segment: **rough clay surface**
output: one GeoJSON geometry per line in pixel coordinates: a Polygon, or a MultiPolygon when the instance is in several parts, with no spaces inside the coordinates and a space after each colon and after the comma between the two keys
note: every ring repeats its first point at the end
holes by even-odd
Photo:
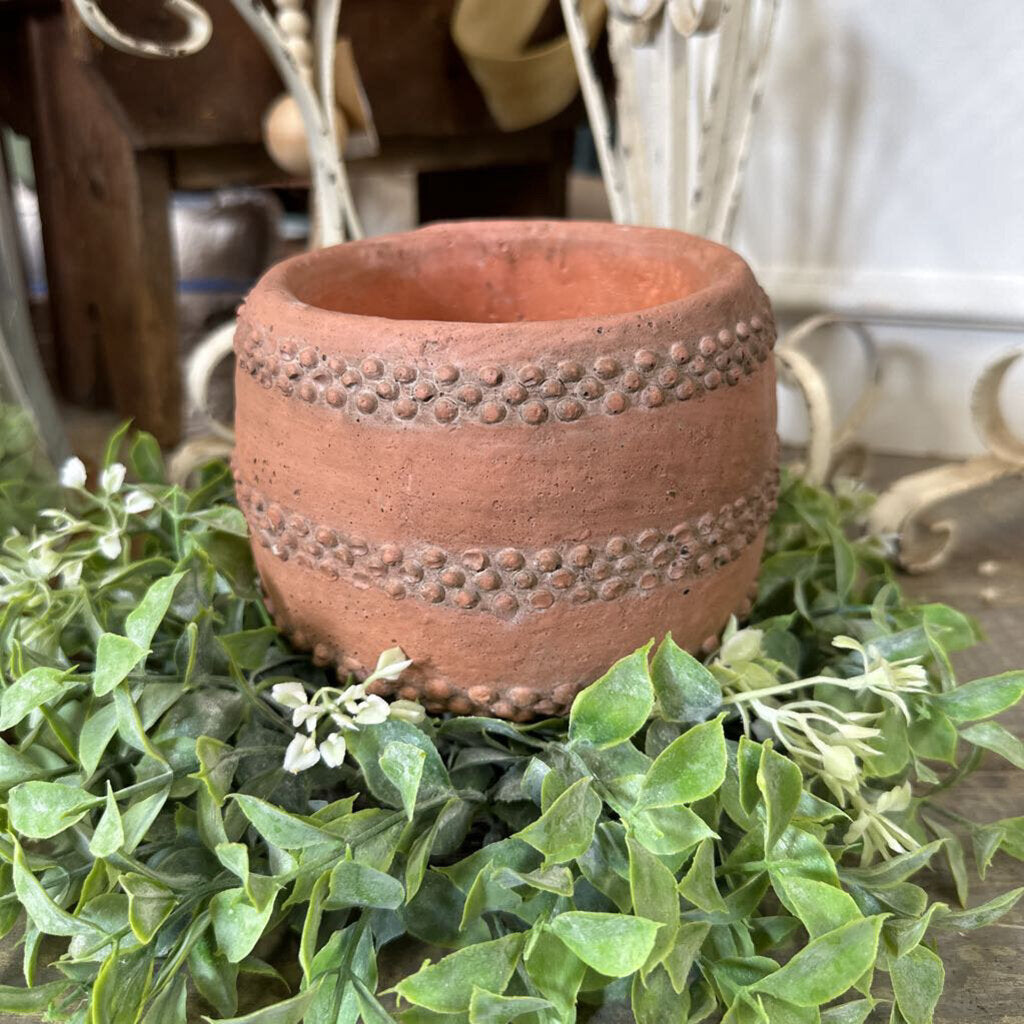
{"type": "Polygon", "coordinates": [[[236,338],[236,475],[240,502],[253,530],[256,560],[274,617],[296,643],[343,674],[365,675],[381,650],[399,644],[415,662],[396,688],[402,696],[423,699],[429,710],[492,714],[519,720],[566,711],[575,693],[620,656],[671,630],[678,643],[699,650],[749,598],[776,492],[774,324],[768,302],[741,258],[721,246],[677,232],[588,223],[480,222],[437,226],[305,254],[270,269],[245,302],[236,338]]]}

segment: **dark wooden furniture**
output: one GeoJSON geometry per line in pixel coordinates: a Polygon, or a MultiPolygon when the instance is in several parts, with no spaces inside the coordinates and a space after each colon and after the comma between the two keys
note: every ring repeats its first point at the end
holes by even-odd
{"type": "MultiPolygon", "coordinates": [[[[0,119],[32,139],[49,280],[58,393],[76,405],[112,406],[171,445],[180,437],[181,389],[168,206],[172,190],[246,184],[291,184],[269,160],[260,141],[261,114],[283,87],[263,50],[227,0],[203,0],[214,25],[212,42],[199,54],[170,61],[143,60],[102,46],[59,0],[0,0],[0,119]]],[[[341,33],[351,38],[381,140],[380,156],[350,165],[354,176],[371,168],[396,167],[419,173],[422,219],[480,215],[562,215],[575,112],[535,129],[505,135],[497,129],[450,38],[449,23],[454,0],[347,0],[342,9],[341,33]]],[[[151,39],[174,39],[178,27],[155,0],[104,0],[103,10],[123,30],[151,39]]]]}

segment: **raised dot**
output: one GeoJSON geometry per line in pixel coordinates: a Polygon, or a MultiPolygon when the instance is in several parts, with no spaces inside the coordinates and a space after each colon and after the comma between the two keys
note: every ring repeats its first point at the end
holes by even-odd
{"type": "Polygon", "coordinates": [[[524,557],[518,550],[511,548],[506,548],[498,552],[496,556],[497,563],[501,568],[512,571],[521,568],[525,563],[524,557]]]}
{"type": "Polygon", "coordinates": [[[344,372],[341,377],[341,381],[346,388],[353,388],[359,386],[362,382],[362,377],[356,370],[350,369],[344,372]]]}
{"type": "Polygon", "coordinates": [[[287,520],[287,525],[288,529],[299,536],[303,536],[307,535],[309,531],[309,527],[305,520],[301,517],[296,515],[290,515],[287,520]]]}
{"type": "Polygon", "coordinates": [[[491,710],[492,714],[498,718],[509,719],[515,715],[515,708],[507,701],[499,701],[492,705],[491,710]]]}
{"type": "Polygon", "coordinates": [[[442,700],[452,695],[452,686],[445,678],[435,677],[428,680],[424,683],[423,690],[427,696],[436,700],[442,700]]]}
{"type": "Polygon", "coordinates": [[[604,402],[604,407],[606,412],[613,415],[621,413],[628,407],[629,401],[623,393],[616,391],[612,391],[606,396],[604,402]]]}
{"type": "Polygon", "coordinates": [[[492,607],[496,613],[504,617],[509,617],[515,614],[519,607],[518,602],[514,596],[507,592],[501,592],[495,596],[492,603],[492,607]]]}
{"type": "Polygon", "coordinates": [[[587,400],[594,400],[600,397],[604,392],[604,385],[595,378],[588,376],[581,381],[577,388],[577,393],[583,398],[587,400]]]}
{"type": "Polygon", "coordinates": [[[669,351],[672,358],[676,363],[681,364],[685,363],[689,359],[690,353],[688,347],[685,343],[678,341],[672,344],[669,351]]]}
{"type": "Polygon", "coordinates": [[[600,377],[607,380],[612,379],[618,375],[621,369],[620,364],[613,358],[605,356],[606,357],[599,357],[594,363],[594,371],[600,377]]]}
{"type": "Polygon", "coordinates": [[[447,554],[442,548],[435,546],[430,546],[423,553],[422,560],[427,567],[436,569],[443,567],[447,560],[447,554]]]}
{"type": "Polygon", "coordinates": [[[575,588],[570,596],[573,603],[578,604],[586,603],[594,599],[596,595],[592,587],[584,585],[575,588]]]}
{"type": "Polygon", "coordinates": [[[742,372],[740,368],[736,366],[731,366],[726,373],[726,379],[729,385],[735,386],[742,379],[742,372]]]}
{"type": "Polygon", "coordinates": [[[540,390],[543,397],[550,399],[558,398],[564,395],[565,391],[565,387],[561,380],[555,377],[552,377],[545,380],[542,385],[540,390]]]}
{"type": "MultiPolygon", "coordinates": [[[[294,389],[292,384],[286,380],[278,380],[277,386],[281,393],[286,397],[292,394],[294,389]]],[[[270,384],[267,385],[269,388],[270,384]]]]}
{"type": "Polygon", "coordinates": [[[622,536],[614,536],[605,544],[605,553],[610,558],[618,558],[623,556],[629,551],[630,547],[628,540],[622,536]]]}
{"type": "Polygon", "coordinates": [[[403,577],[412,582],[418,582],[422,580],[424,574],[423,569],[416,561],[407,561],[402,566],[401,570],[403,577]]]}
{"type": "Polygon", "coordinates": [[[538,425],[544,422],[548,416],[548,411],[546,406],[542,401],[532,400],[523,405],[521,411],[521,415],[524,421],[532,425],[538,425]]]}
{"type": "Polygon", "coordinates": [[[457,368],[449,364],[441,365],[436,371],[434,375],[437,381],[443,384],[454,384],[459,378],[459,372],[457,368]]]}
{"type": "Polygon", "coordinates": [[[544,378],[544,373],[542,369],[535,364],[527,364],[518,370],[518,375],[519,379],[524,385],[532,387],[540,383],[544,378]]]}
{"type": "Polygon", "coordinates": [[[370,588],[372,584],[372,580],[369,574],[359,571],[355,571],[350,578],[350,583],[359,589],[365,590],[370,588]]]}
{"type": "Polygon", "coordinates": [[[398,387],[393,381],[387,380],[380,380],[377,384],[375,390],[379,397],[385,400],[391,401],[395,399],[399,393],[398,387]]]}
{"type": "Polygon", "coordinates": [[[267,516],[274,528],[281,529],[284,523],[285,516],[283,511],[279,505],[272,503],[267,507],[267,516]]]}
{"type": "Polygon", "coordinates": [[[338,556],[344,559],[348,565],[352,565],[353,555],[364,555],[368,549],[364,541],[358,538],[352,538],[347,545],[340,546],[337,550],[338,556]]]}
{"type": "Polygon", "coordinates": [[[304,381],[299,388],[299,396],[306,402],[311,403],[317,399],[317,390],[315,385],[310,381],[304,381]]]}
{"type": "Polygon", "coordinates": [[[459,400],[468,406],[476,406],[482,399],[482,394],[481,390],[477,385],[467,384],[459,388],[457,394],[459,400]]]}
{"type": "Polygon", "coordinates": [[[582,404],[574,399],[563,399],[556,407],[556,414],[560,420],[568,422],[574,421],[580,418],[585,410],[582,404]]]}
{"type": "Polygon", "coordinates": [[[339,375],[343,373],[347,365],[345,360],[337,356],[330,356],[327,360],[327,366],[331,373],[335,375],[339,375]]]}
{"type": "Polygon", "coordinates": [[[644,372],[649,372],[655,368],[658,362],[658,357],[654,352],[648,349],[640,349],[634,355],[634,363],[637,368],[644,372]]]}
{"type": "Polygon", "coordinates": [[[462,564],[468,569],[474,572],[480,572],[488,566],[489,562],[489,558],[484,550],[477,548],[472,548],[463,552],[462,559],[462,564]]]}
{"type": "Polygon", "coordinates": [[[507,695],[509,700],[515,705],[520,708],[532,706],[537,700],[539,695],[531,688],[524,686],[518,686],[510,689],[507,695]]]}
{"type": "Polygon", "coordinates": [[[593,563],[594,555],[592,548],[587,545],[577,545],[571,549],[568,555],[568,560],[570,564],[578,568],[584,568],[589,566],[593,563]]]}
{"type": "Polygon", "coordinates": [[[439,603],[443,601],[445,596],[445,588],[436,582],[431,581],[426,583],[421,587],[419,592],[421,597],[429,603],[439,603]]]}
{"type": "Polygon", "coordinates": [[[735,326],[735,333],[736,337],[742,340],[748,337],[750,333],[750,327],[746,322],[740,321],[735,326]]]}
{"type": "Polygon", "coordinates": [[[304,367],[308,369],[316,365],[319,360],[318,354],[315,348],[310,347],[306,347],[299,353],[299,363],[304,367]]]}
{"type": "Polygon", "coordinates": [[[377,408],[378,404],[378,400],[376,396],[369,392],[362,392],[357,396],[356,403],[357,409],[364,414],[372,414],[377,408]]]}
{"type": "Polygon", "coordinates": [[[410,383],[416,379],[417,375],[417,371],[413,366],[406,364],[397,364],[393,371],[393,376],[396,381],[402,383],[410,383]]]}
{"type": "Polygon", "coordinates": [[[361,364],[362,373],[369,379],[378,379],[384,374],[384,364],[380,359],[373,357],[367,357],[361,364]]]}
{"type": "Polygon", "coordinates": [[[758,316],[754,315],[750,320],[750,328],[755,332],[762,332],[764,325],[762,319],[758,316]]]}
{"type": "Polygon", "coordinates": [[[459,590],[454,596],[453,601],[459,607],[465,609],[470,609],[476,606],[479,602],[479,596],[475,591],[469,590],[459,590]]]}
{"type": "Polygon", "coordinates": [[[514,585],[519,589],[531,589],[536,585],[537,579],[536,575],[532,572],[528,570],[523,570],[515,574],[513,581],[514,585]]]}
{"type": "Polygon", "coordinates": [[[532,594],[530,598],[530,603],[533,608],[539,610],[543,610],[549,608],[554,602],[554,597],[548,590],[541,590],[532,594]]]}
{"type": "Polygon", "coordinates": [[[641,589],[648,590],[652,589],[658,585],[659,581],[659,577],[657,573],[653,572],[647,572],[640,576],[638,583],[641,589]]]}
{"type": "Polygon", "coordinates": [[[703,379],[704,386],[709,390],[714,390],[722,383],[722,375],[716,368],[706,373],[703,379]]]}
{"type": "Polygon", "coordinates": [[[454,402],[446,398],[441,398],[434,406],[434,414],[436,419],[440,422],[445,423],[452,422],[458,415],[458,408],[454,402]]]}
{"type": "Polygon", "coordinates": [[[620,384],[626,391],[634,392],[640,389],[644,383],[644,378],[637,370],[628,370],[623,373],[620,384]]]}
{"type": "Polygon", "coordinates": [[[411,685],[407,685],[398,690],[398,696],[403,699],[408,700],[416,700],[419,696],[419,692],[416,686],[411,685]]]}
{"type": "Polygon", "coordinates": [[[537,569],[542,572],[552,572],[560,567],[561,563],[561,557],[558,551],[551,548],[539,550],[534,557],[534,564],[537,569]]]}
{"type": "Polygon", "coordinates": [[[619,597],[625,592],[627,585],[622,579],[612,578],[603,583],[599,589],[599,595],[601,599],[607,601],[615,599],[619,597]]]}
{"type": "Polygon", "coordinates": [[[442,571],[439,578],[444,585],[450,587],[461,587],[465,581],[465,575],[461,570],[455,567],[448,567],[442,571]]]}
{"type": "Polygon", "coordinates": [[[325,396],[327,403],[334,407],[342,407],[345,403],[347,397],[345,391],[335,386],[331,386],[326,389],[325,396]]]}
{"type": "Polygon", "coordinates": [[[428,402],[436,396],[437,392],[433,384],[426,380],[422,379],[416,382],[412,392],[413,398],[417,401],[423,403],[428,402]]]}
{"type": "Polygon", "coordinates": [[[563,706],[568,704],[574,697],[578,689],[571,684],[564,683],[554,688],[551,696],[563,706]]]}
{"type": "Polygon", "coordinates": [[[396,401],[393,406],[393,410],[396,416],[401,419],[406,420],[414,418],[417,414],[419,406],[413,399],[403,396],[396,401]]]}
{"type": "Polygon", "coordinates": [[[473,703],[465,696],[458,695],[451,698],[448,702],[447,706],[448,710],[457,715],[465,715],[470,714],[473,710],[473,703]]]}
{"type": "Polygon", "coordinates": [[[388,596],[394,599],[403,599],[406,595],[406,587],[399,580],[393,579],[388,579],[384,585],[384,589],[388,596]]]}
{"type": "Polygon", "coordinates": [[[714,561],[713,556],[709,553],[705,553],[699,557],[696,564],[697,570],[701,573],[708,573],[714,566],[714,561]]]}
{"type": "Polygon", "coordinates": [[[550,575],[549,580],[550,585],[560,590],[568,589],[576,580],[576,575],[570,570],[562,568],[555,571],[550,575]]]}
{"type": "Polygon", "coordinates": [[[690,399],[695,392],[695,386],[693,382],[689,377],[685,377],[675,389],[676,398],[682,401],[690,399]]]}
{"type": "Polygon", "coordinates": [[[328,559],[321,563],[319,567],[322,574],[328,579],[332,581],[337,580],[340,574],[338,564],[332,560],[328,559]]]}
{"type": "Polygon", "coordinates": [[[682,578],[687,574],[688,565],[686,561],[679,559],[675,559],[669,566],[667,572],[668,577],[672,580],[677,580],[682,578]]]}
{"type": "Polygon", "coordinates": [[[594,580],[599,582],[608,578],[612,575],[612,567],[608,562],[601,560],[597,560],[590,569],[590,577],[594,580]]]}
{"type": "Polygon", "coordinates": [[[505,377],[501,369],[492,365],[486,365],[479,370],[479,378],[484,385],[491,387],[499,385],[505,377]]]}
{"type": "Polygon", "coordinates": [[[674,549],[669,544],[662,544],[655,548],[651,557],[651,564],[656,568],[661,568],[669,564],[675,555],[674,549]]]}
{"type": "Polygon", "coordinates": [[[529,395],[527,388],[522,383],[514,382],[509,384],[503,389],[502,394],[503,398],[511,404],[518,405],[525,401],[529,395]]]}
{"type": "Polygon", "coordinates": [[[637,538],[636,547],[643,551],[648,551],[654,548],[661,539],[661,535],[658,530],[649,528],[642,531],[637,538]]]}
{"type": "Polygon", "coordinates": [[[704,373],[707,367],[706,359],[703,356],[699,355],[690,360],[689,368],[692,373],[699,375],[704,373]]]}
{"type": "Polygon", "coordinates": [[[661,369],[657,375],[658,383],[663,387],[670,388],[676,385],[681,377],[678,368],[667,366],[661,369]]]}
{"type": "Polygon", "coordinates": [[[557,367],[557,373],[561,380],[566,382],[573,383],[580,381],[584,373],[583,365],[578,362],[573,360],[567,360],[559,363],[557,367]]]}
{"type": "MultiPolygon", "coordinates": [[[[286,359],[290,359],[294,358],[297,348],[294,342],[290,341],[283,341],[278,345],[278,350],[282,358],[286,359]]],[[[258,339],[251,337],[247,339],[247,343],[255,347],[259,344],[258,339]]]]}
{"type": "Polygon", "coordinates": [[[728,348],[732,346],[735,339],[732,333],[726,329],[722,329],[717,336],[718,343],[724,348],[728,348]]]}
{"type": "Polygon", "coordinates": [[[698,348],[701,354],[705,356],[712,356],[717,350],[717,345],[715,339],[708,335],[701,338],[698,344],[698,348]]]}
{"type": "Polygon", "coordinates": [[[500,588],[502,581],[499,573],[492,569],[487,569],[477,577],[476,582],[480,589],[490,592],[500,588]]]}
{"type": "Polygon", "coordinates": [[[483,422],[490,424],[494,424],[503,420],[506,416],[507,412],[506,408],[503,403],[492,401],[487,401],[480,407],[480,417],[483,422]]]}
{"type": "Polygon", "coordinates": [[[665,400],[665,393],[661,388],[655,385],[652,385],[644,389],[641,395],[641,400],[644,405],[651,408],[663,405],[665,400]]]}
{"type": "Polygon", "coordinates": [[[335,547],[338,543],[338,538],[336,533],[331,529],[324,527],[318,527],[314,535],[317,542],[326,547],[335,547]]]}
{"type": "Polygon", "coordinates": [[[714,364],[718,370],[723,372],[727,370],[731,364],[731,355],[727,352],[721,352],[715,357],[714,364]]]}
{"type": "Polygon", "coordinates": [[[494,698],[494,692],[489,688],[482,685],[476,685],[469,688],[467,692],[468,697],[477,704],[489,704],[494,698]]]}
{"type": "Polygon", "coordinates": [[[639,564],[636,555],[626,555],[618,560],[616,564],[616,570],[621,574],[626,575],[635,571],[639,564]]]}
{"type": "Polygon", "coordinates": [[[331,649],[327,644],[321,643],[316,643],[312,652],[312,656],[314,663],[321,667],[329,663],[332,657],[332,653],[331,649]]]}
{"type": "Polygon", "coordinates": [[[386,543],[380,547],[379,555],[380,559],[385,565],[395,565],[401,562],[403,557],[402,549],[397,545],[393,543],[386,543]]]}

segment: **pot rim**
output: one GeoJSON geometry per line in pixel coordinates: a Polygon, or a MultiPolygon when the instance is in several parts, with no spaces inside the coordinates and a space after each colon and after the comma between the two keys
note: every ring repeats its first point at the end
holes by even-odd
{"type": "Polygon", "coordinates": [[[285,304],[309,326],[315,325],[328,333],[342,326],[443,332],[452,340],[463,334],[479,339],[493,334],[508,339],[510,332],[523,338],[556,330],[595,330],[645,317],[685,316],[688,312],[704,313],[731,301],[757,283],[746,261],[736,251],[709,239],[673,229],[616,224],[605,220],[510,219],[471,219],[440,222],[405,231],[344,242],[334,246],[313,250],[280,261],[264,273],[245,302],[251,312],[267,314],[264,302],[277,311],[285,304]],[[591,238],[604,242],[617,237],[630,246],[646,241],[671,256],[673,251],[710,271],[709,282],[673,300],[616,312],[562,318],[489,321],[399,318],[337,310],[307,302],[297,294],[296,281],[312,264],[351,259],[359,250],[374,250],[454,231],[474,237],[497,237],[509,241],[550,237],[591,238]]]}

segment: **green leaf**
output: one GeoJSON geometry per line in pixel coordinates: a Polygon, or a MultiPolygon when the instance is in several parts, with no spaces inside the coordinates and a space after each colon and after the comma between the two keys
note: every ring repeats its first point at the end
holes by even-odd
{"type": "Polygon", "coordinates": [[[576,1018],[577,994],[587,970],[586,965],[569,951],[564,944],[547,930],[534,930],[531,934],[532,948],[527,945],[525,962],[527,974],[536,991],[555,1005],[555,1020],[550,1022],[572,1021],[576,1018]]]}
{"type": "Polygon", "coordinates": [[[959,723],[975,721],[996,715],[1019,702],[1024,694],[1024,671],[1011,671],[996,676],[975,680],[946,693],[935,695],[932,699],[953,722],[959,723]]]}
{"type": "Polygon", "coordinates": [[[943,990],[945,972],[941,959],[926,947],[918,945],[904,955],[893,960],[890,965],[890,975],[896,1002],[907,1024],[932,1024],[934,1011],[943,990]]]}
{"type": "Polygon", "coordinates": [[[125,623],[125,636],[135,643],[139,649],[148,650],[157,629],[167,613],[176,588],[186,573],[176,572],[155,581],[149,588],[137,606],[127,617],[125,623]]]}
{"type": "Polygon", "coordinates": [[[669,632],[659,647],[651,665],[651,676],[660,716],[669,721],[684,723],[699,723],[708,719],[718,711],[722,701],[721,687],[709,670],[692,656],[677,645],[669,632]]]}
{"type": "Polygon", "coordinates": [[[843,869],[843,878],[869,889],[877,889],[895,886],[907,879],[926,866],[934,855],[943,844],[944,840],[939,839],[908,852],[889,859],[871,867],[843,869]]]}
{"type": "Polygon", "coordinates": [[[633,978],[630,996],[630,1008],[636,1024],[664,1024],[669,1021],[685,1021],[689,1019],[690,997],[688,990],[676,991],[668,974],[663,968],[657,967],[644,978],[639,971],[633,978]]]}
{"type": "Polygon", "coordinates": [[[269,900],[263,909],[258,909],[252,905],[243,889],[235,888],[218,892],[210,901],[212,924],[218,947],[230,963],[239,963],[249,955],[263,934],[274,909],[274,899],[269,900]]]}
{"type": "Polygon", "coordinates": [[[360,1011],[362,1024],[395,1024],[394,1020],[381,1004],[375,995],[357,975],[353,974],[350,979],[355,989],[360,1011]]]}
{"type": "Polygon", "coordinates": [[[117,880],[128,896],[128,913],[129,923],[133,933],[140,943],[144,945],[150,942],[177,904],[177,897],[168,887],[156,881],[136,873],[128,872],[121,875],[117,880]]]}
{"type": "Polygon", "coordinates": [[[829,522],[826,526],[831,541],[835,566],[836,590],[840,602],[846,602],[849,596],[856,578],[857,570],[857,561],[852,547],[842,531],[829,522]]]}
{"type": "Polygon", "coordinates": [[[387,744],[380,756],[380,768],[398,791],[407,817],[411,821],[414,815],[417,795],[422,777],[426,754],[422,748],[403,742],[398,741],[387,744]]]}
{"type": "Polygon", "coordinates": [[[125,837],[120,812],[110,783],[108,780],[105,807],[91,839],[89,844],[89,848],[94,857],[101,858],[109,857],[123,846],[125,837]]]}
{"type": "Polygon", "coordinates": [[[998,920],[1014,907],[1024,894],[1024,886],[1002,894],[983,904],[965,910],[934,915],[936,927],[960,931],[969,930],[987,926],[998,920]]]}
{"type": "Polygon", "coordinates": [[[706,912],[725,911],[726,905],[715,882],[715,850],[713,841],[707,838],[699,845],[688,870],[678,885],[678,892],[693,905],[706,912]]]}
{"type": "Polygon", "coordinates": [[[96,662],[93,674],[93,690],[99,696],[106,695],[115,689],[148,654],[148,648],[141,647],[128,637],[110,633],[103,633],[98,642],[96,652],[96,662]]]}
{"type": "Polygon", "coordinates": [[[436,964],[426,966],[398,983],[394,988],[398,995],[409,1002],[439,1013],[461,1013],[469,1010],[474,988],[482,988],[489,992],[499,994],[504,992],[519,959],[524,940],[524,935],[513,933],[498,939],[465,947],[443,958],[436,964]]]}
{"type": "Polygon", "coordinates": [[[187,993],[186,982],[184,974],[179,974],[152,1002],[140,1024],[187,1024],[187,993]]]}
{"type": "Polygon", "coordinates": [[[1024,742],[995,721],[975,723],[960,731],[960,736],[974,745],[994,752],[1013,764],[1016,768],[1024,770],[1024,742]]]}
{"type": "Polygon", "coordinates": [[[294,850],[329,843],[342,844],[335,836],[298,816],[291,814],[276,806],[249,794],[235,793],[230,796],[238,805],[254,828],[271,844],[286,850],[294,850]]]}
{"type": "Polygon", "coordinates": [[[723,715],[711,721],[692,727],[669,745],[655,760],[643,781],[637,801],[636,810],[676,806],[700,800],[717,790],[725,778],[727,760],[722,721],[723,715]]]}
{"type": "Polygon", "coordinates": [[[962,907],[967,907],[969,893],[969,884],[964,849],[958,836],[940,822],[921,816],[924,822],[934,835],[945,840],[943,851],[955,883],[958,898],[962,907]]]}
{"type": "Polygon", "coordinates": [[[25,837],[36,839],[50,838],[70,827],[83,818],[90,808],[101,802],[99,798],[94,797],[81,787],[46,781],[29,781],[19,785],[10,791],[8,798],[8,810],[11,827],[25,837]]]}
{"type": "Polygon", "coordinates": [[[356,732],[346,732],[348,749],[360,766],[367,786],[375,798],[385,805],[398,808],[404,806],[402,794],[380,765],[383,752],[392,743],[400,742],[418,748],[424,753],[424,757],[418,795],[421,800],[452,793],[452,786],[446,769],[437,749],[429,736],[412,724],[395,719],[389,719],[379,725],[363,726],[356,732]]]}
{"type": "Polygon", "coordinates": [[[911,749],[918,757],[942,761],[949,764],[955,764],[958,739],[957,730],[949,718],[935,707],[930,707],[930,718],[914,717],[908,727],[908,737],[911,749]]]}
{"type": "Polygon", "coordinates": [[[98,942],[105,938],[104,933],[93,924],[72,916],[56,904],[30,870],[20,844],[14,840],[13,879],[15,890],[19,901],[41,934],[65,937],[82,936],[89,942],[98,942]]]}
{"type": "Polygon", "coordinates": [[[628,822],[630,833],[651,852],[665,856],[680,853],[690,849],[703,839],[717,837],[704,820],[687,807],[677,806],[642,811],[631,815],[628,822]]]}
{"type": "Polygon", "coordinates": [[[542,998],[526,996],[503,996],[473,986],[469,1007],[469,1024],[505,1024],[527,1013],[535,1013],[554,1007],[550,1001],[542,998]]]}
{"type": "Polygon", "coordinates": [[[401,906],[405,899],[405,891],[400,881],[392,876],[363,864],[348,860],[344,860],[335,865],[330,874],[328,897],[324,906],[334,909],[345,907],[372,907],[393,910],[401,906]]]}
{"type": "Polygon", "coordinates": [[[212,1018],[204,1016],[203,1020],[211,1024],[301,1024],[311,1003],[316,996],[319,989],[319,984],[315,984],[308,989],[291,998],[241,1016],[226,1018],[212,1018]]]}
{"type": "Polygon", "coordinates": [[[657,922],[638,916],[582,911],[569,911],[555,917],[548,927],[579,959],[599,973],[611,977],[625,977],[642,967],[653,950],[659,926],[657,922]]]}
{"type": "Polygon", "coordinates": [[[24,988],[18,986],[0,985],[0,1012],[17,1015],[23,1015],[36,1017],[41,1015],[67,991],[71,983],[66,980],[62,980],[24,988]]]}
{"type": "Polygon", "coordinates": [[[0,791],[4,791],[20,783],[31,780],[45,773],[45,769],[20,753],[4,741],[0,739],[0,791]]]}
{"type": "Polygon", "coordinates": [[[93,776],[106,749],[117,730],[117,709],[112,702],[108,702],[90,715],[83,724],[79,737],[78,755],[80,763],[86,776],[93,776]]]}
{"type": "Polygon", "coordinates": [[[644,966],[644,970],[649,970],[663,959],[672,948],[680,919],[680,907],[673,874],[658,857],[630,837],[627,841],[629,856],[629,879],[632,908],[635,915],[661,924],[653,947],[644,966]]]}
{"type": "Polygon", "coordinates": [[[765,840],[766,853],[771,851],[789,824],[799,804],[803,789],[803,778],[799,767],[788,758],[778,753],[766,742],[763,746],[756,779],[758,788],[764,799],[766,809],[765,840]]]}
{"type": "Polygon", "coordinates": [[[90,1005],[92,1019],[103,1024],[137,1024],[151,982],[153,969],[153,956],[149,950],[142,949],[134,950],[123,956],[116,947],[101,967],[92,987],[90,1005]]]}
{"type": "Polygon", "coordinates": [[[594,830],[602,808],[602,801],[592,790],[590,777],[585,777],[574,783],[561,793],[540,817],[516,835],[544,855],[546,863],[560,863],[581,857],[589,848],[594,836],[594,830]]]}
{"type": "Polygon", "coordinates": [[[277,629],[271,626],[257,628],[218,636],[217,641],[236,667],[244,671],[254,671],[262,667],[270,646],[279,636],[277,629]]]}
{"type": "Polygon", "coordinates": [[[653,707],[653,687],[648,666],[648,657],[653,640],[639,650],[615,663],[606,674],[578,694],[572,706],[569,721],[569,738],[572,743],[588,743],[598,748],[610,747],[629,739],[646,723],[653,707]]]}
{"type": "Polygon", "coordinates": [[[821,1011],[820,1024],[865,1024],[874,1007],[874,1001],[870,999],[858,999],[821,1011]]]}
{"type": "Polygon", "coordinates": [[[752,992],[764,993],[801,1007],[816,1007],[839,997],[855,984],[874,963],[877,952],[879,935],[885,914],[852,921],[813,940],[795,954],[786,964],[751,987],[752,992]]]}
{"type": "Polygon", "coordinates": [[[773,879],[773,886],[783,905],[803,923],[812,939],[819,937],[863,916],[853,898],[843,890],[826,882],[794,875],[773,879]]]}
{"type": "Polygon", "coordinates": [[[65,680],[68,673],[52,668],[41,667],[32,669],[15,680],[0,696],[0,731],[7,730],[20,723],[30,712],[46,703],[63,692],[67,686],[65,680]]]}

